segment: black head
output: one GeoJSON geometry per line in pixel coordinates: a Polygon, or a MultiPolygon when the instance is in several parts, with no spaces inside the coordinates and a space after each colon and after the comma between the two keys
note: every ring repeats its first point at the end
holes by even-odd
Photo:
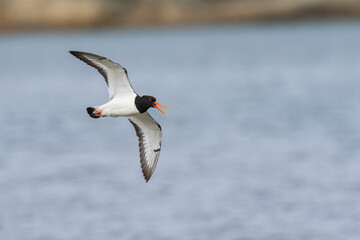
{"type": "Polygon", "coordinates": [[[156,103],[156,98],[152,96],[147,95],[141,96],[143,97],[137,96],[135,99],[135,105],[140,113],[144,113],[145,112],[151,107],[157,108],[159,110],[165,114],[167,114],[161,110],[158,106],[159,105],[163,107],[169,108],[165,106],[157,102],[156,103]]]}
{"type": "Polygon", "coordinates": [[[156,101],[156,98],[152,96],[145,95],[140,98],[144,99],[145,99],[145,100],[153,105],[156,101]]]}
{"type": "Polygon", "coordinates": [[[141,97],[139,96],[137,96],[135,100],[135,104],[140,113],[143,113],[147,111],[150,107],[154,107],[155,101],[156,103],[156,98],[152,96],[145,95],[141,97]]]}

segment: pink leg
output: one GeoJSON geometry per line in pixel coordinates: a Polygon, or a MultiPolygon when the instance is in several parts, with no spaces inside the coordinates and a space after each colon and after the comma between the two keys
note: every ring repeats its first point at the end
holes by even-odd
{"type": "Polygon", "coordinates": [[[95,110],[93,113],[98,117],[103,117],[101,114],[101,112],[104,110],[95,110]]]}

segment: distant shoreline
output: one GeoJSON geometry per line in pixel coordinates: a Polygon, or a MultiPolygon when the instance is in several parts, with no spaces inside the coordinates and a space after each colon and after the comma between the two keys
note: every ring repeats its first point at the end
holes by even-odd
{"type": "Polygon", "coordinates": [[[144,0],[136,1],[119,1],[124,3],[120,4],[116,1],[80,0],[76,1],[66,0],[48,1],[38,0],[24,1],[20,0],[0,1],[0,32],[7,32],[27,30],[59,30],[83,28],[87,29],[103,27],[132,27],[192,25],[223,23],[275,21],[290,21],[312,19],[360,19],[360,2],[355,0],[315,0],[311,1],[301,0],[294,1],[290,0],[273,0],[211,1],[195,1],[191,4],[187,1],[148,1],[144,0]]]}

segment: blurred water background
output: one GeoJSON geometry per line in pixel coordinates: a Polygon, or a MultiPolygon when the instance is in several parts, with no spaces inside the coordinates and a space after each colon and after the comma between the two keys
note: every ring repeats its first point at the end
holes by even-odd
{"type": "MultiPolygon", "coordinates": [[[[78,28],[65,31],[40,31],[36,21],[45,24],[47,29],[59,29],[59,24],[46,20],[46,16],[61,22],[74,1],[0,1],[0,22],[0,239],[9,240],[127,239],[262,240],[314,239],[319,240],[358,240],[360,236],[360,167],[359,132],[360,22],[356,20],[337,20],[278,22],[257,22],[170,27],[168,22],[161,27],[120,27],[103,28],[85,17],[103,16],[105,10],[97,5],[100,1],[91,1],[90,7],[79,14],[78,8],[87,1],[77,1],[70,13],[87,19],[66,23],[78,28]],[[170,107],[167,117],[155,109],[148,110],[163,128],[162,150],[157,168],[149,182],[145,183],[140,168],[137,137],[131,124],[124,118],[90,119],[85,107],[106,103],[108,97],[105,82],[99,72],[68,54],[69,50],[89,51],[117,61],[127,68],[132,85],[137,93],[154,95],[158,101],[170,107]],[[89,14],[90,9],[100,9],[96,15],[89,14]],[[81,21],[92,28],[80,29],[81,21]],[[61,9],[57,3],[71,4],[61,9]],[[14,27],[18,32],[3,32],[14,27]],[[42,10],[43,16],[29,6],[42,10]]],[[[140,6],[135,7],[128,1],[107,0],[106,3],[126,5],[135,13],[146,8],[155,23],[159,18],[203,22],[186,15],[177,15],[174,6],[162,5],[148,9],[155,1],[133,1],[140,6]]],[[[297,11],[303,12],[305,4],[310,9],[302,13],[317,15],[350,8],[356,12],[357,1],[345,0],[341,8],[335,8],[340,1],[297,1],[297,11]]],[[[230,7],[264,3],[277,9],[279,4],[292,5],[287,1],[247,1],[222,1],[230,7]]],[[[191,13],[199,12],[203,3],[210,3],[205,11],[221,12],[218,20],[230,13],[213,1],[199,1],[191,13]]],[[[189,8],[189,1],[171,1],[179,4],[181,11],[189,8]]],[[[148,19],[148,14],[146,18],[131,18],[129,25],[148,19]]],[[[280,7],[286,17],[298,12],[289,12],[280,7]]],[[[121,8],[112,13],[112,17],[120,16],[121,8]]],[[[247,16],[252,12],[238,12],[247,16]]]]}
{"type": "Polygon", "coordinates": [[[239,26],[216,26],[170,29],[105,30],[61,33],[15,34],[0,37],[0,77],[1,124],[0,147],[0,238],[8,240],[23,239],[273,239],[357,239],[360,235],[359,121],[360,33],[359,22],[251,24],[239,26]],[[171,107],[166,117],[156,110],[149,111],[163,127],[163,146],[158,166],[148,184],[144,182],[140,168],[137,141],[132,125],[124,118],[90,119],[86,112],[85,107],[105,103],[108,98],[104,80],[98,72],[70,55],[67,50],[84,50],[106,56],[124,65],[127,69],[134,89],[140,94],[152,94],[162,103],[171,107]]]}

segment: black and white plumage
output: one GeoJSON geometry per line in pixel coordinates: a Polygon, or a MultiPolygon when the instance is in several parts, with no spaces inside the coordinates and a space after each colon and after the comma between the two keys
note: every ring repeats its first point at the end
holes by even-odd
{"type": "Polygon", "coordinates": [[[160,155],[162,134],[160,125],[146,112],[151,107],[155,107],[164,113],[158,106],[167,107],[157,102],[154,97],[145,95],[141,97],[135,93],[129,81],[126,69],[119,64],[104,57],[89,53],[76,51],[70,51],[71,54],[98,70],[99,72],[105,79],[108,89],[110,101],[102,105],[93,107],[88,107],[87,110],[88,114],[93,118],[108,117],[116,117],[123,116],[127,117],[134,127],[139,140],[140,161],[141,163],[142,171],[146,181],[148,181],[152,175],[156,166],[160,155]]]}

